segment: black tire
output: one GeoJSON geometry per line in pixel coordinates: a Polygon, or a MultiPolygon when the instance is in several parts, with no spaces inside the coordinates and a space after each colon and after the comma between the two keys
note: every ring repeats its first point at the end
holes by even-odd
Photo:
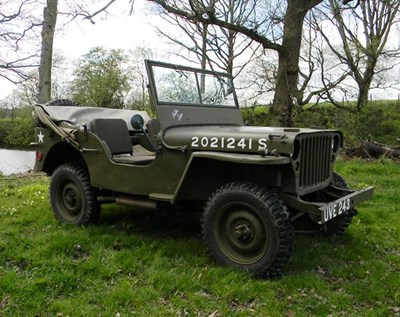
{"type": "Polygon", "coordinates": [[[56,219],[64,223],[78,225],[85,225],[96,222],[100,215],[100,206],[97,200],[96,194],[94,189],[91,185],[86,170],[79,166],[74,164],[65,164],[58,167],[54,172],[51,178],[50,185],[50,194],[52,210],[56,219]]]}
{"type": "Polygon", "coordinates": [[[287,209],[276,196],[265,187],[249,183],[235,182],[221,187],[209,199],[204,210],[202,224],[203,237],[207,248],[210,254],[218,263],[236,268],[240,270],[250,272],[255,275],[269,277],[279,276],[283,267],[288,261],[291,255],[294,243],[294,231],[289,219],[287,209]]]}
{"type": "MultiPolygon", "coordinates": [[[[338,236],[343,234],[351,223],[353,216],[357,213],[355,209],[350,209],[350,210],[324,224],[318,224],[321,220],[321,216],[307,214],[295,222],[295,227],[299,232],[308,233],[321,233],[327,236],[338,236]]],[[[332,184],[338,188],[347,189],[349,188],[345,180],[338,174],[334,172],[333,177],[332,184]]],[[[318,200],[322,202],[326,201],[326,199],[323,195],[319,195],[318,200]]]]}
{"type": "Polygon", "coordinates": [[[68,99],[57,99],[56,100],[48,101],[50,102],[46,103],[46,106],[80,106],[77,103],[72,100],[68,99]]]}
{"type": "MultiPolygon", "coordinates": [[[[338,217],[335,218],[328,222],[324,226],[324,231],[326,235],[333,236],[338,236],[343,234],[351,223],[353,216],[357,214],[357,211],[354,209],[350,209],[338,217]]],[[[349,187],[345,180],[338,174],[334,172],[333,177],[333,182],[332,180],[333,185],[339,188],[344,189],[349,189],[349,187]]]]}

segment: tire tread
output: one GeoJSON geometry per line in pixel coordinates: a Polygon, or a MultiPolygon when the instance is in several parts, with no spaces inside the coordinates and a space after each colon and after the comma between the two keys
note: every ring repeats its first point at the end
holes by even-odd
{"type": "Polygon", "coordinates": [[[259,276],[271,278],[280,276],[283,268],[289,260],[293,250],[294,244],[294,231],[291,223],[289,219],[289,215],[287,209],[273,192],[261,185],[247,182],[233,182],[225,185],[216,190],[206,203],[201,221],[203,238],[207,248],[209,255],[219,263],[223,264],[219,259],[214,256],[208,245],[206,240],[207,224],[207,220],[211,211],[211,206],[218,197],[234,191],[241,192],[246,192],[258,199],[262,200],[266,208],[270,211],[274,225],[277,228],[279,241],[276,256],[268,267],[263,267],[252,273],[257,276],[259,276]]]}
{"type": "MultiPolygon", "coordinates": [[[[51,184],[57,176],[58,177],[64,173],[69,173],[74,175],[78,178],[82,185],[87,205],[86,209],[83,213],[83,217],[80,218],[79,222],[73,224],[80,225],[86,225],[97,222],[99,218],[100,214],[100,206],[97,200],[95,189],[92,186],[88,174],[84,168],[77,164],[73,163],[67,163],[59,166],[54,172],[51,180],[51,184]]],[[[58,211],[56,202],[51,198],[51,203],[55,218],[61,222],[66,222],[64,218],[58,211]]],[[[50,188],[50,196],[55,198],[55,190],[52,185],[50,188]]]]}

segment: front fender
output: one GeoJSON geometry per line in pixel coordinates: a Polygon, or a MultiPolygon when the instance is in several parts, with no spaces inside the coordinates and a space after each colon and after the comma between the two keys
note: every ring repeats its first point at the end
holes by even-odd
{"type": "MultiPolygon", "coordinates": [[[[185,182],[190,184],[190,179],[193,175],[193,172],[196,168],[196,163],[200,159],[205,159],[211,162],[206,166],[211,166],[213,161],[220,167],[217,172],[220,177],[215,177],[219,180],[212,182],[204,182],[207,189],[202,188],[202,190],[208,190],[212,192],[215,189],[223,185],[224,181],[231,181],[229,173],[224,173],[225,164],[221,166],[222,162],[227,162],[226,167],[231,166],[258,166],[258,170],[262,166],[288,165],[291,161],[289,157],[267,156],[263,157],[257,154],[251,154],[229,153],[223,152],[202,151],[192,152],[190,157],[170,203],[174,204],[182,192],[185,182]]],[[[200,178],[205,179],[207,175],[206,171],[202,171],[200,178]]]]}

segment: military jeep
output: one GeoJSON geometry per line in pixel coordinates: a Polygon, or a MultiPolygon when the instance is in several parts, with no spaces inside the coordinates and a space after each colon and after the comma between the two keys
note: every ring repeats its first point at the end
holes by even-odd
{"type": "Polygon", "coordinates": [[[209,253],[218,263],[231,266],[261,276],[277,276],[289,259],[293,248],[295,232],[323,233],[335,235],[344,233],[355,214],[355,205],[369,198],[373,191],[372,187],[356,191],[349,189],[344,179],[334,172],[334,164],[343,143],[341,131],[325,130],[244,126],[231,75],[145,60],[149,81],[149,89],[157,118],[152,118],[144,111],[125,110],[94,107],[80,107],[69,100],[57,100],[44,105],[37,105],[34,112],[38,123],[35,129],[36,164],[35,169],[51,175],[50,186],[51,206],[56,219],[65,223],[84,225],[98,221],[102,203],[112,203],[154,209],[168,206],[190,211],[202,207],[202,234],[209,253]]]}

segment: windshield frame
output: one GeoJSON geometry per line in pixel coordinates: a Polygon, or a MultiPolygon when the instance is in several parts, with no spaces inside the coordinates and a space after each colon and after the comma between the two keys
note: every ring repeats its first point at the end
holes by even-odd
{"type": "Polygon", "coordinates": [[[155,61],[146,60],[146,66],[149,77],[149,83],[150,87],[153,92],[153,96],[157,105],[186,106],[192,106],[208,108],[222,108],[239,109],[239,106],[232,75],[226,73],[199,69],[191,67],[177,65],[155,61]],[[181,101],[177,102],[160,99],[160,90],[157,86],[156,75],[156,71],[158,68],[163,69],[171,69],[178,73],[182,73],[186,76],[184,73],[194,74],[195,84],[192,88],[195,88],[197,92],[198,102],[189,102],[181,101]],[[202,92],[200,80],[201,76],[206,76],[203,78],[213,78],[219,81],[223,80],[228,87],[226,96],[231,95],[230,103],[209,103],[204,100],[204,92],[202,92]]]}

